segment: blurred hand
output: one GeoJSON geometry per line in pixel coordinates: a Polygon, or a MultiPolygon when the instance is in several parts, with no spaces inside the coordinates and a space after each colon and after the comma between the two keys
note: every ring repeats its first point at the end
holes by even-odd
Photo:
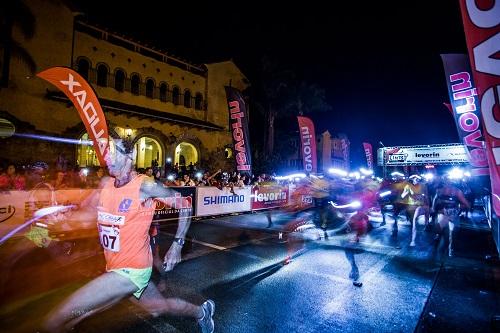
{"type": "Polygon", "coordinates": [[[169,249],[166,254],[164,258],[164,260],[163,267],[165,271],[171,271],[181,260],[181,253],[182,247],[174,241],[169,249]]]}

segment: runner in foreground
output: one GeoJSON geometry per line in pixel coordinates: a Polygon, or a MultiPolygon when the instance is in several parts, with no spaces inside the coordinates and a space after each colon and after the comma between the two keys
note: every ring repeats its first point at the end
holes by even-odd
{"type": "MultiPolygon", "coordinates": [[[[101,183],[101,193],[91,198],[90,203],[74,214],[71,218],[83,221],[97,218],[100,241],[103,247],[106,261],[106,272],[83,286],[64,301],[49,314],[44,324],[44,329],[50,332],[63,332],[69,330],[82,320],[112,306],[127,297],[153,316],[157,316],[165,314],[191,317],[196,319],[203,333],[214,331],[213,315],[216,307],[212,300],[207,300],[200,307],[178,298],[164,298],[157,288],[150,280],[153,262],[153,258],[149,241],[149,230],[152,220],[155,206],[152,198],[173,196],[173,191],[158,184],[147,180],[145,176],[135,174],[132,169],[135,152],[131,142],[116,140],[114,152],[108,154],[106,160],[111,178],[104,178],[101,183]]],[[[189,212],[181,210],[178,227],[174,241],[164,258],[164,267],[166,271],[172,270],[181,259],[181,251],[185,236],[190,224],[189,212]]]]}

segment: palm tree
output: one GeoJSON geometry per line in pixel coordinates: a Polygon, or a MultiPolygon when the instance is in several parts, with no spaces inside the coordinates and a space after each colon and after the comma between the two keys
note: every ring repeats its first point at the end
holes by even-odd
{"type": "Polygon", "coordinates": [[[0,1],[0,47],[3,51],[3,57],[1,67],[0,87],[7,87],[9,82],[11,57],[15,57],[25,64],[33,75],[36,70],[36,64],[34,60],[27,50],[20,45],[20,43],[14,40],[12,34],[14,25],[18,27],[25,38],[29,39],[33,37],[35,29],[35,18],[29,7],[24,4],[21,0],[0,1]]]}
{"type": "Polygon", "coordinates": [[[317,85],[302,80],[298,80],[293,72],[289,69],[281,67],[275,62],[265,57],[262,64],[262,70],[261,87],[254,100],[254,109],[259,110],[263,113],[266,119],[267,130],[264,137],[265,145],[264,150],[266,156],[272,156],[274,152],[275,123],[277,119],[299,115],[304,115],[312,113],[329,111],[332,108],[327,104],[324,90],[317,85]]]}

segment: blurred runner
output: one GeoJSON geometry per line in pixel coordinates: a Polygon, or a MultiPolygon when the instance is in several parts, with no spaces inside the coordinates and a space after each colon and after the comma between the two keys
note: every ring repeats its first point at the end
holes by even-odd
{"type": "Polygon", "coordinates": [[[462,191],[452,183],[450,179],[446,177],[443,177],[441,186],[437,188],[435,197],[433,203],[434,208],[437,213],[437,220],[436,229],[437,233],[436,238],[438,249],[438,253],[444,252],[447,244],[448,256],[453,256],[453,233],[455,226],[459,221],[459,216],[460,206],[466,209],[470,209],[471,205],[466,199],[462,191]]]}
{"type": "MultiPolygon", "coordinates": [[[[95,195],[90,205],[75,213],[73,217],[78,220],[93,220],[97,216],[100,242],[104,250],[106,262],[106,272],[80,288],[49,314],[43,327],[50,332],[61,332],[69,330],[84,319],[110,307],[127,297],[153,316],[157,316],[165,314],[195,318],[204,333],[214,331],[213,315],[215,310],[215,303],[209,299],[199,306],[178,298],[164,298],[155,285],[150,280],[153,263],[153,258],[149,238],[149,231],[155,207],[152,198],[172,196],[171,190],[151,181],[145,181],[145,175],[135,175],[132,170],[135,151],[131,142],[116,140],[115,149],[106,156],[106,161],[110,175],[115,178],[106,177],[101,184],[101,195],[95,195]]],[[[190,218],[181,213],[174,241],[164,258],[164,267],[166,271],[172,270],[181,259],[181,250],[186,233],[190,225],[190,218]]]]}

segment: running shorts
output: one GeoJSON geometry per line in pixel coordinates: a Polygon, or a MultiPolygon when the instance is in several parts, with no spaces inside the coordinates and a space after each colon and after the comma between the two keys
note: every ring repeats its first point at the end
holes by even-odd
{"type": "Polygon", "coordinates": [[[131,281],[139,288],[133,295],[138,299],[139,299],[149,282],[152,272],[152,267],[141,269],[130,268],[112,269],[111,272],[114,272],[129,279],[131,281]]]}

